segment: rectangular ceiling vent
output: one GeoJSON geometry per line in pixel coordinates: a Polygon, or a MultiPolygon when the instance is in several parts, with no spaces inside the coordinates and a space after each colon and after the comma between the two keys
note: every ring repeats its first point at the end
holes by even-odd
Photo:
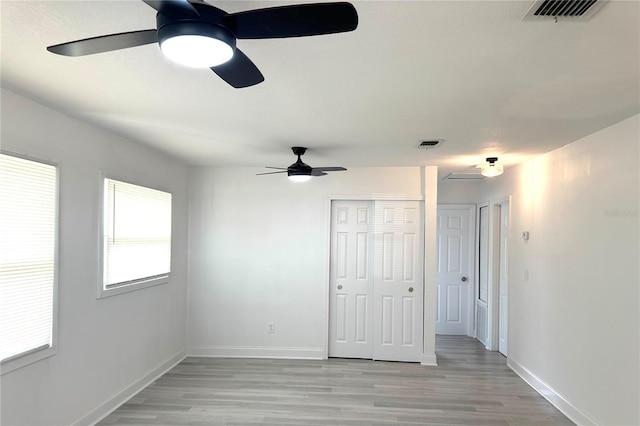
{"type": "Polygon", "coordinates": [[[484,176],[479,173],[450,173],[443,178],[443,180],[454,180],[458,181],[463,180],[479,180],[484,179],[484,176]]]}
{"type": "Polygon", "coordinates": [[[441,144],[443,140],[439,139],[436,139],[432,140],[427,140],[421,141],[417,148],[422,149],[432,149],[437,147],[441,144]]]}
{"type": "Polygon", "coordinates": [[[562,19],[572,21],[586,21],[592,17],[599,9],[601,9],[608,0],[535,0],[523,18],[523,20],[553,20],[557,21],[562,19]]]}

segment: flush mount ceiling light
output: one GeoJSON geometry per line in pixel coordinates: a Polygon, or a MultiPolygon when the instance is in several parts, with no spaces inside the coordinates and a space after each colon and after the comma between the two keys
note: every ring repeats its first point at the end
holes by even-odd
{"type": "Polygon", "coordinates": [[[497,164],[498,158],[496,157],[487,157],[486,160],[486,164],[479,166],[481,169],[481,174],[486,177],[493,177],[498,176],[502,174],[504,170],[502,164],[497,164]]]}
{"type": "Polygon", "coordinates": [[[211,68],[222,64],[228,61],[233,57],[236,41],[232,33],[222,27],[199,22],[180,22],[173,24],[167,25],[159,29],[158,35],[161,51],[168,59],[181,65],[193,68],[211,68]]]}

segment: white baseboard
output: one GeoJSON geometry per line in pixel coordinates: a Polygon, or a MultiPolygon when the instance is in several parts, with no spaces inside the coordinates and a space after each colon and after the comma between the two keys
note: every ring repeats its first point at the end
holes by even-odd
{"type": "Polygon", "coordinates": [[[320,360],[325,358],[325,352],[323,348],[287,347],[251,347],[229,346],[210,346],[206,347],[191,347],[187,348],[187,356],[204,357],[244,358],[266,358],[289,359],[313,359],[320,360]]]}
{"type": "Polygon", "coordinates": [[[568,401],[561,395],[537,377],[530,371],[509,357],[506,364],[509,367],[535,390],[571,420],[578,425],[597,425],[597,423],[582,412],[568,401]]]}
{"type": "Polygon", "coordinates": [[[184,349],[179,351],[157,365],[145,375],[139,378],[129,385],[117,392],[112,396],[97,407],[71,424],[74,426],[94,425],[103,419],[139,392],[168,371],[180,362],[186,357],[186,352],[184,349]]]}
{"type": "Polygon", "coordinates": [[[420,361],[421,365],[426,366],[437,366],[437,360],[435,352],[430,354],[422,354],[421,357],[420,361]]]}

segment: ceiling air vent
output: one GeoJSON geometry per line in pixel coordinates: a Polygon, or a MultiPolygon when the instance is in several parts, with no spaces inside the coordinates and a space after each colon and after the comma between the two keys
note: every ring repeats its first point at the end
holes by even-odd
{"type": "Polygon", "coordinates": [[[422,149],[431,149],[435,148],[441,144],[443,140],[439,139],[436,139],[432,140],[427,140],[421,141],[417,148],[422,149]]]}
{"type": "Polygon", "coordinates": [[[591,18],[608,0],[535,0],[523,18],[523,20],[556,20],[564,19],[574,21],[585,21],[591,18]]]}

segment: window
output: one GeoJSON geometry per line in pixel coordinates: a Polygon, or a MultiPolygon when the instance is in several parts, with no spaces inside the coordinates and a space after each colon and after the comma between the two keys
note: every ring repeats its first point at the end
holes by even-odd
{"type": "Polygon", "coordinates": [[[56,298],[57,178],[57,170],[55,166],[6,154],[0,154],[0,357],[3,373],[38,360],[53,354],[55,319],[54,303],[56,298]]]}
{"type": "Polygon", "coordinates": [[[105,178],[104,183],[103,218],[103,236],[102,247],[103,255],[102,278],[97,296],[104,297],[167,282],[170,272],[171,248],[171,194],[166,192],[105,178]]]}

